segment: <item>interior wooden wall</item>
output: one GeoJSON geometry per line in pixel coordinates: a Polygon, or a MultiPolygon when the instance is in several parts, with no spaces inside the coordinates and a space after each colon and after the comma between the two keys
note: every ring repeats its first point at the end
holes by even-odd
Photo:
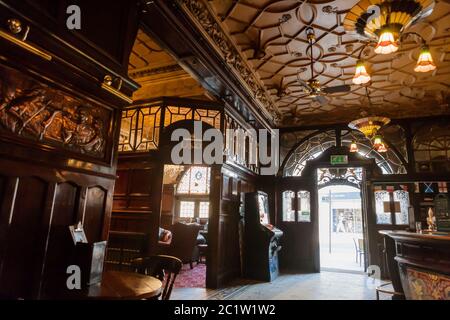
{"type": "MultiPolygon", "coordinates": [[[[137,30],[136,4],[126,1],[117,1],[110,15],[98,16],[98,5],[104,5],[105,1],[96,2],[80,1],[86,23],[82,32],[70,31],[66,28],[66,9],[68,2],[28,1],[6,1],[0,3],[0,20],[4,22],[12,18],[20,20],[24,27],[30,26],[27,43],[51,56],[51,61],[3,38],[0,42],[2,50],[0,86],[1,115],[0,132],[0,296],[25,299],[46,297],[48,288],[62,277],[67,277],[66,270],[74,247],[68,227],[82,220],[89,243],[107,240],[111,213],[117,156],[116,149],[120,124],[120,110],[127,102],[102,89],[100,85],[106,73],[111,73],[123,80],[122,92],[130,95],[139,86],[126,76],[129,52],[137,30]],[[86,145],[94,131],[98,150],[90,150],[86,145]],[[111,20],[114,26],[122,33],[111,33],[111,20]],[[95,22],[95,32],[89,31],[95,22]],[[89,117],[96,119],[94,123],[90,122],[89,117]]],[[[10,32],[5,24],[1,29],[10,32]]],[[[65,281],[56,283],[65,286],[65,281]]]]}
{"type": "Polygon", "coordinates": [[[225,164],[222,169],[220,179],[220,187],[219,212],[215,214],[214,219],[218,219],[217,248],[213,247],[217,253],[217,261],[212,261],[212,266],[218,268],[211,274],[216,275],[215,279],[207,279],[207,283],[212,287],[222,286],[229,281],[238,277],[241,275],[241,246],[240,242],[241,232],[239,226],[243,217],[243,205],[244,193],[256,190],[256,177],[253,173],[225,164]]]}
{"type": "Polygon", "coordinates": [[[145,236],[147,243],[144,247],[146,252],[150,252],[155,249],[160,221],[160,213],[162,193],[163,188],[162,183],[163,166],[158,160],[150,158],[148,154],[132,157],[125,157],[119,158],[117,174],[116,187],[114,191],[114,197],[113,212],[111,222],[111,231],[127,232],[131,234],[135,233],[140,234],[145,236]]]}

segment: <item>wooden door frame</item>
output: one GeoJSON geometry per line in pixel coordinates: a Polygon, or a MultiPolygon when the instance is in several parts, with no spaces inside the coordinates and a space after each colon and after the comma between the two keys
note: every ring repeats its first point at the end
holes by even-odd
{"type": "MultiPolygon", "coordinates": [[[[372,264],[371,252],[376,249],[377,243],[376,238],[372,237],[375,226],[375,215],[373,211],[373,197],[371,193],[372,180],[382,175],[382,171],[377,165],[374,158],[366,158],[357,153],[351,153],[348,147],[338,146],[327,148],[320,156],[312,160],[307,161],[304,169],[300,177],[283,177],[279,178],[279,193],[276,197],[281,197],[283,191],[288,190],[287,186],[297,186],[301,183],[307,181],[306,186],[310,188],[313,186],[311,190],[311,219],[313,231],[313,239],[312,243],[314,255],[314,272],[320,272],[320,248],[319,244],[318,205],[317,169],[322,168],[339,168],[358,167],[363,168],[363,181],[361,184],[361,194],[363,217],[363,224],[365,225],[364,236],[365,248],[368,248],[365,258],[365,266],[372,264]],[[331,155],[346,155],[348,159],[347,163],[339,165],[331,165],[330,160],[331,155]]],[[[278,215],[280,223],[282,218],[282,204],[279,201],[278,210],[281,214],[278,215]]]]}

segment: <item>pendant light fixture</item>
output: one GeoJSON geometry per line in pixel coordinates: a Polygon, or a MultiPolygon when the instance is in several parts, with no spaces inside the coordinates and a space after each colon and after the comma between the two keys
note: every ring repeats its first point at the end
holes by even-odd
{"type": "Polygon", "coordinates": [[[436,69],[436,65],[434,63],[428,46],[424,45],[421,49],[420,53],[416,66],[414,70],[416,72],[427,72],[432,71],[436,69]]]}
{"type": "Polygon", "coordinates": [[[356,65],[356,69],[355,74],[352,80],[353,83],[359,85],[368,83],[371,79],[371,78],[366,69],[366,68],[365,64],[363,60],[358,60],[357,64],[356,65]]]}
{"type": "Polygon", "coordinates": [[[355,153],[359,151],[359,149],[355,140],[353,140],[350,146],[350,152],[355,153]]]}
{"type": "Polygon", "coordinates": [[[376,54],[389,54],[397,51],[399,47],[398,37],[397,33],[390,30],[391,29],[385,28],[387,29],[383,30],[380,36],[377,44],[374,50],[376,54]]]}
{"type": "MultiPolygon", "coordinates": [[[[369,44],[373,45],[375,54],[390,54],[398,51],[402,42],[407,36],[412,35],[418,36],[422,42],[422,48],[414,71],[419,72],[427,72],[437,69],[432,57],[429,48],[426,44],[422,36],[414,32],[407,32],[405,31],[409,26],[426,17],[432,13],[435,5],[435,0],[396,0],[374,1],[361,0],[348,12],[344,20],[344,28],[346,32],[355,34],[358,37],[367,41],[366,45],[362,47],[361,52],[369,44]]],[[[370,77],[359,54],[355,75],[353,79],[353,84],[364,84],[370,82],[370,77]]]]}

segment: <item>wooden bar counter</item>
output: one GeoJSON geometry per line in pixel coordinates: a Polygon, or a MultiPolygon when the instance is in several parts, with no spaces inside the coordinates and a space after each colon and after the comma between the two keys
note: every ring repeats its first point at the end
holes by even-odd
{"type": "Polygon", "coordinates": [[[417,233],[402,231],[380,231],[381,234],[385,236],[385,245],[388,267],[394,289],[405,294],[406,299],[419,300],[450,300],[450,234],[441,232],[429,232],[417,233]]]}

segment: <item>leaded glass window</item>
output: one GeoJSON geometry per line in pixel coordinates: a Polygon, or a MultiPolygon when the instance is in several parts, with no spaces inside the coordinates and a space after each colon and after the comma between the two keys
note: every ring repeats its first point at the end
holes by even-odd
{"type": "MultiPolygon", "coordinates": [[[[336,145],[336,139],[335,130],[323,132],[312,134],[307,138],[292,152],[287,160],[283,170],[283,176],[301,176],[308,160],[314,159],[321,155],[327,149],[336,145]]],[[[390,147],[386,153],[380,153],[372,148],[372,142],[359,132],[350,130],[341,130],[341,142],[343,146],[349,147],[352,141],[356,141],[359,149],[359,154],[367,158],[373,158],[384,174],[406,174],[406,169],[405,164],[396,152],[390,147]]],[[[397,148],[402,148],[402,140],[397,144],[397,148]]]]}
{"type": "Polygon", "coordinates": [[[207,201],[200,201],[199,204],[199,217],[202,218],[208,218],[209,216],[209,202],[207,201]]]}
{"type": "Polygon", "coordinates": [[[389,192],[387,191],[381,190],[383,191],[375,191],[376,214],[376,220],[377,224],[392,224],[391,212],[390,207],[390,199],[389,192]]]}
{"type": "Polygon", "coordinates": [[[180,217],[185,218],[193,218],[195,213],[195,202],[193,201],[180,201],[180,217]]]}
{"type": "Polygon", "coordinates": [[[282,213],[283,221],[286,222],[294,222],[295,220],[295,206],[294,208],[295,193],[292,191],[284,191],[282,194],[282,213]]]}
{"type": "Polygon", "coordinates": [[[210,188],[210,167],[190,167],[184,174],[179,183],[177,187],[177,194],[209,194],[210,188]]]}
{"type": "Polygon", "coordinates": [[[393,194],[394,199],[395,215],[395,223],[398,225],[407,225],[409,222],[408,216],[409,200],[409,194],[407,191],[401,190],[396,190],[393,194]]]}
{"type": "Polygon", "coordinates": [[[306,191],[298,191],[297,193],[298,205],[298,221],[301,222],[311,222],[310,201],[310,192],[306,191]]]}

